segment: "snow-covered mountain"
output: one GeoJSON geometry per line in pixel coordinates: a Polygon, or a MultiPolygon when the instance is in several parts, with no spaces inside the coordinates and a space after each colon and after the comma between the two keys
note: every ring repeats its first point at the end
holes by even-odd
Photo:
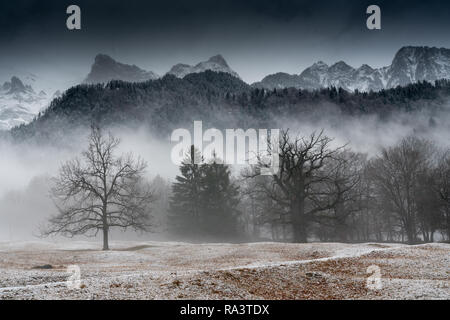
{"type": "Polygon", "coordinates": [[[379,68],[371,68],[367,63],[356,69],[341,61],[330,66],[321,61],[314,64],[310,67],[306,69],[298,75],[290,75],[286,73],[279,73],[267,76],[261,81],[253,84],[254,87],[273,89],[274,88],[294,87],[306,89],[315,89],[332,86],[341,87],[347,90],[374,91],[396,87],[398,85],[402,86],[411,83],[424,80],[431,81],[444,78],[450,78],[450,49],[430,47],[414,47],[410,46],[401,48],[396,54],[390,66],[379,68]]]}
{"type": "Polygon", "coordinates": [[[95,58],[94,64],[92,65],[91,70],[84,82],[85,83],[105,83],[112,80],[121,80],[131,82],[140,82],[160,78],[157,74],[151,71],[146,71],[134,65],[129,65],[118,62],[109,56],[104,54],[98,54],[95,58]]]}
{"type": "MultiPolygon", "coordinates": [[[[379,68],[373,68],[366,64],[358,68],[354,68],[342,61],[329,65],[321,61],[314,64],[299,74],[278,73],[266,76],[261,82],[253,83],[254,87],[273,89],[277,88],[294,87],[308,89],[315,89],[332,86],[341,87],[347,90],[376,91],[404,85],[422,80],[432,81],[444,78],[450,78],[450,49],[430,47],[416,47],[408,46],[400,49],[396,54],[390,66],[379,68]]],[[[51,87],[45,86],[46,92],[32,89],[38,87],[42,88],[42,83],[37,76],[30,74],[22,78],[28,83],[26,85],[16,75],[0,86],[0,130],[6,130],[17,125],[29,122],[53,99],[61,94],[60,90],[53,95],[51,87]],[[34,86],[29,85],[30,81],[34,86]]],[[[100,54],[96,56],[90,72],[84,82],[89,83],[103,83],[114,79],[132,82],[138,82],[160,78],[153,72],[144,70],[134,65],[129,65],[118,62],[106,55],[100,54]]],[[[229,66],[221,55],[216,55],[207,60],[193,66],[185,64],[178,64],[172,67],[168,73],[182,78],[188,74],[204,72],[208,70],[228,73],[240,79],[239,75],[233,70],[229,66]]]]}
{"type": "Polygon", "coordinates": [[[52,97],[50,97],[43,91],[36,93],[30,85],[25,85],[18,77],[14,76],[10,81],[6,81],[0,88],[0,130],[7,130],[17,125],[30,122],[39,111],[47,105],[52,97]]]}
{"type": "Polygon", "coordinates": [[[219,55],[215,55],[206,61],[201,62],[194,66],[189,65],[185,64],[177,64],[173,66],[167,74],[172,74],[179,78],[182,78],[188,74],[195,73],[203,72],[209,70],[219,72],[223,72],[228,73],[238,78],[240,78],[238,74],[233,70],[229,66],[223,56],[219,55]]]}
{"type": "Polygon", "coordinates": [[[450,78],[450,49],[431,47],[414,47],[408,46],[400,49],[395,56],[391,65],[387,71],[387,87],[394,87],[398,85],[403,85],[421,80],[433,81],[439,79],[446,78],[450,78]]]}

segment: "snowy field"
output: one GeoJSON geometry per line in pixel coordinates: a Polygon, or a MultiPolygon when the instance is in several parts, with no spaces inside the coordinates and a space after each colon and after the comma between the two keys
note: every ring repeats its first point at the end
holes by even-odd
{"type": "Polygon", "coordinates": [[[112,251],[100,251],[101,244],[93,242],[74,241],[57,243],[35,242],[18,242],[10,243],[0,242],[0,299],[450,299],[450,244],[431,244],[412,246],[393,244],[352,244],[330,243],[292,244],[282,243],[216,244],[193,244],[169,242],[138,242],[124,241],[111,243],[112,251]],[[366,269],[372,265],[378,266],[381,276],[381,289],[367,288],[367,280],[370,275],[366,269]],[[79,288],[68,287],[69,274],[66,268],[71,265],[77,265],[80,270],[79,288]]]}

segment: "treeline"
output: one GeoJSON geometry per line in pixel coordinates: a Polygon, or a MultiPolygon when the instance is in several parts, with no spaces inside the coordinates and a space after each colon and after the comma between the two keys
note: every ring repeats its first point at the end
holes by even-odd
{"type": "Polygon", "coordinates": [[[426,109],[432,109],[446,104],[447,98],[450,94],[450,80],[444,79],[433,82],[421,81],[407,85],[385,90],[364,92],[349,92],[339,87],[332,87],[313,90],[290,88],[268,90],[264,89],[254,89],[249,92],[236,93],[227,95],[227,99],[239,105],[246,106],[254,113],[258,114],[262,111],[274,114],[298,115],[304,112],[313,112],[325,104],[333,105],[340,111],[348,115],[371,114],[376,114],[382,117],[387,117],[399,111],[408,112],[426,109]]]}
{"type": "Polygon", "coordinates": [[[181,167],[168,200],[167,224],[173,235],[198,239],[211,238],[233,240],[239,239],[258,240],[262,239],[299,242],[316,241],[338,241],[347,242],[370,241],[397,241],[413,243],[441,240],[450,240],[450,152],[440,150],[429,141],[414,137],[405,138],[396,145],[382,149],[377,156],[368,159],[366,155],[353,152],[347,147],[331,148],[331,139],[320,133],[305,137],[293,137],[287,131],[282,134],[278,151],[280,164],[279,170],[270,175],[261,175],[261,169],[267,165],[263,161],[243,171],[238,178],[233,179],[229,167],[220,163],[220,159],[193,161],[200,156],[192,147],[181,167]]]}
{"type": "Polygon", "coordinates": [[[229,74],[207,71],[200,73],[190,74],[181,79],[171,75],[167,75],[159,79],[136,83],[113,80],[106,84],[84,84],[73,87],[64,92],[62,96],[54,99],[46,110],[40,112],[31,123],[18,126],[11,130],[11,136],[18,141],[33,138],[44,141],[49,139],[58,141],[61,135],[70,134],[79,128],[95,122],[102,127],[117,125],[146,125],[153,130],[154,134],[166,135],[172,129],[182,126],[201,115],[204,121],[215,121],[221,117],[214,117],[214,112],[220,109],[228,110],[225,100],[226,93],[237,93],[250,90],[250,86],[241,80],[229,74]]]}
{"type": "Polygon", "coordinates": [[[334,87],[311,91],[292,88],[270,90],[253,88],[241,80],[229,74],[209,71],[196,74],[191,74],[181,79],[168,75],[160,79],[139,83],[131,83],[120,81],[112,81],[107,84],[81,85],[69,89],[60,97],[55,99],[46,110],[40,113],[33,122],[12,129],[10,133],[13,138],[20,141],[35,138],[34,142],[51,141],[57,143],[62,135],[70,134],[79,128],[91,123],[96,123],[103,127],[118,125],[145,125],[156,135],[165,136],[174,129],[191,125],[194,120],[202,119],[205,125],[218,128],[244,128],[270,127],[279,117],[298,118],[323,117],[331,108],[341,115],[377,114],[380,118],[394,116],[396,112],[406,112],[421,110],[431,111],[445,107],[450,95],[450,81],[441,79],[433,84],[425,81],[378,92],[350,92],[334,87]],[[326,113],[323,108],[328,108],[326,113]]]}

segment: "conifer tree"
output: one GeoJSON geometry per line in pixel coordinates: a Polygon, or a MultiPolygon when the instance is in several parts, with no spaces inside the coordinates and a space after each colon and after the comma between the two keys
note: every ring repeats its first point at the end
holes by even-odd
{"type": "Polygon", "coordinates": [[[225,237],[236,235],[237,230],[237,216],[238,212],[237,207],[239,203],[239,189],[231,180],[231,173],[228,165],[222,164],[220,159],[215,157],[208,163],[203,165],[202,188],[201,196],[202,216],[202,226],[207,234],[225,237]]]}
{"type": "Polygon", "coordinates": [[[231,173],[229,167],[221,163],[220,159],[214,158],[208,163],[204,163],[198,150],[192,146],[190,151],[180,167],[181,174],[176,177],[176,182],[173,184],[169,218],[171,222],[172,231],[178,235],[187,236],[200,236],[202,237],[215,236],[227,237],[236,235],[237,223],[237,206],[239,202],[238,196],[239,194],[238,188],[231,180],[231,173]]]}
{"type": "Polygon", "coordinates": [[[187,154],[180,167],[181,174],[176,177],[176,181],[173,185],[172,190],[172,194],[170,202],[169,216],[171,227],[173,232],[180,235],[188,235],[198,231],[200,220],[200,199],[202,171],[201,163],[203,160],[198,150],[197,151],[192,144],[190,151],[187,154]]]}

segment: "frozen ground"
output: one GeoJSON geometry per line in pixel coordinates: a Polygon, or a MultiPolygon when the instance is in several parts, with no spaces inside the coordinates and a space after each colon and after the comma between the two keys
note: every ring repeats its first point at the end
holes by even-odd
{"type": "Polygon", "coordinates": [[[430,244],[413,246],[369,243],[360,244],[322,243],[298,244],[272,243],[228,244],[194,244],[167,242],[138,242],[124,241],[110,243],[113,250],[105,252],[100,250],[101,244],[93,242],[74,241],[57,243],[29,242],[0,243],[0,299],[450,299],[450,244],[430,244]],[[367,289],[367,268],[372,265],[380,267],[382,288],[377,290],[367,289]],[[81,271],[81,286],[77,289],[68,288],[66,280],[70,277],[66,270],[69,265],[78,265],[81,271]],[[50,265],[51,269],[35,268],[50,265]]]}

